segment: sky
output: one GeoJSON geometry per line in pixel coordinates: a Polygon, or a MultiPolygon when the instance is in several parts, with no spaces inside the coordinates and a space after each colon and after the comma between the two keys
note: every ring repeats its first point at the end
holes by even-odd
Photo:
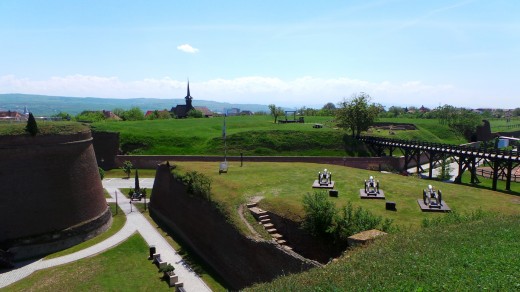
{"type": "Polygon", "coordinates": [[[446,104],[463,107],[520,108],[520,0],[466,0],[462,1],[382,0],[297,1],[285,0],[212,1],[156,0],[152,1],[68,0],[0,0],[0,93],[18,93],[86,97],[119,98],[183,98],[186,94],[186,85],[188,78],[195,105],[197,99],[236,103],[274,104],[278,106],[299,108],[303,106],[318,108],[329,102],[338,103],[363,91],[371,96],[371,101],[387,106],[420,106],[435,107],[446,104]]]}

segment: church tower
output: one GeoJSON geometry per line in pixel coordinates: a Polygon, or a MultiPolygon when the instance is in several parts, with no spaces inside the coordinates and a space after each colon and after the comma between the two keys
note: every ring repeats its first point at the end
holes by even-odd
{"type": "Polygon", "coordinates": [[[187,90],[187,96],[185,97],[186,103],[186,108],[187,110],[185,111],[188,111],[192,109],[193,109],[192,103],[192,99],[193,99],[190,94],[189,81],[188,79],[187,90]]]}

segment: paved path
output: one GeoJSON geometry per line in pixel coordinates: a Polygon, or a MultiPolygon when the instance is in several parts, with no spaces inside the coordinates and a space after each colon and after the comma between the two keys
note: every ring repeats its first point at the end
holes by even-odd
{"type": "MultiPolygon", "coordinates": [[[[106,200],[111,202],[115,201],[115,194],[117,193],[119,206],[127,216],[127,220],[123,228],[113,236],[95,245],[72,254],[48,260],[42,259],[32,262],[17,263],[16,268],[8,272],[0,274],[0,288],[5,287],[28,276],[38,270],[69,263],[80,259],[98,254],[120,243],[125,240],[137,231],[142,235],[146,242],[150,245],[155,245],[157,252],[161,254],[161,258],[165,261],[171,263],[175,268],[175,272],[179,277],[179,281],[184,282],[184,288],[188,291],[211,291],[203,281],[186,265],[182,259],[168,243],[146,219],[142,214],[136,211],[131,212],[131,207],[130,202],[117,188],[124,188],[133,187],[133,179],[129,180],[125,179],[108,179],[103,181],[103,185],[113,198],[106,200]]],[[[146,179],[140,179],[140,187],[153,188],[153,179],[146,179]]],[[[148,254],[144,250],[143,255],[148,254]]]]}

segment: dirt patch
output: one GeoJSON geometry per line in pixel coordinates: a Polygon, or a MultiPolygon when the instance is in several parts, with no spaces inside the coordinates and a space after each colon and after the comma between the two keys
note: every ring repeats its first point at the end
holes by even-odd
{"type": "Polygon", "coordinates": [[[244,216],[244,211],[247,210],[247,209],[244,204],[241,204],[238,208],[238,213],[240,220],[244,223],[251,233],[252,235],[252,239],[257,240],[261,240],[262,238],[260,234],[252,227],[244,216]]]}

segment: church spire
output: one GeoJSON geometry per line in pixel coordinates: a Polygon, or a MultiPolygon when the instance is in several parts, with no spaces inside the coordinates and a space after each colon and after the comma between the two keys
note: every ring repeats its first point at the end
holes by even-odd
{"type": "Polygon", "coordinates": [[[188,80],[187,87],[187,96],[185,97],[187,110],[188,111],[192,109],[193,109],[192,103],[192,99],[193,99],[190,94],[189,82],[189,78],[188,80]]]}

